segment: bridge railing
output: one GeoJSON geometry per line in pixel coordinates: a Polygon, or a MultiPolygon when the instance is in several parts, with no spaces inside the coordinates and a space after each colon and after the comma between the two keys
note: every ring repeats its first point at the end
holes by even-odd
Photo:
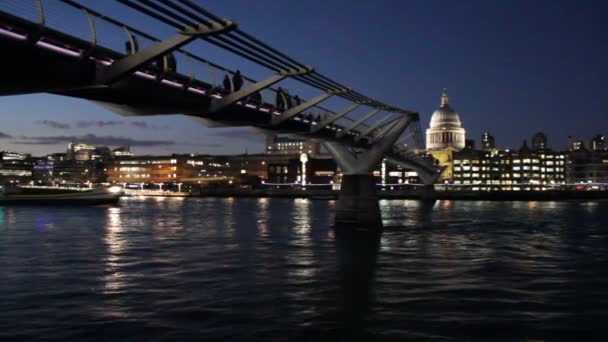
{"type": "MultiPolygon", "coordinates": [[[[160,40],[155,37],[128,25],[124,24],[70,0],[2,0],[0,4],[0,10],[10,14],[39,24],[41,29],[49,28],[88,42],[94,47],[101,47],[119,54],[126,54],[131,44],[136,43],[138,50],[149,46],[160,40]]],[[[190,79],[208,84],[210,88],[225,91],[223,81],[226,75],[231,82],[235,71],[223,67],[184,49],[180,49],[172,55],[175,59],[176,72],[190,79]]],[[[257,99],[268,108],[274,107],[277,92],[277,88],[265,88],[257,99]]],[[[303,116],[321,117],[334,114],[334,112],[317,104],[303,116]]],[[[344,117],[335,122],[336,125],[346,125],[354,120],[344,117]]],[[[243,75],[245,86],[255,83],[256,81],[243,75]]]]}
{"type": "MultiPolygon", "coordinates": [[[[156,37],[113,19],[70,0],[1,0],[0,5],[0,10],[40,25],[41,29],[49,28],[80,39],[90,43],[92,48],[101,47],[120,55],[128,54],[129,44],[136,44],[139,50],[160,41],[156,37]]],[[[225,92],[223,81],[225,76],[232,80],[234,71],[211,62],[184,49],[180,49],[174,53],[176,72],[191,80],[205,83],[212,89],[225,92]]],[[[261,103],[268,108],[273,108],[278,91],[274,88],[267,88],[261,91],[261,103]]],[[[317,105],[302,116],[315,118],[335,114],[332,110],[317,105]]],[[[344,127],[349,125],[355,120],[346,116],[337,120],[334,124],[344,127]]],[[[256,82],[252,79],[244,76],[245,85],[256,82]]],[[[359,129],[366,129],[366,125],[362,124],[359,129]]]]}

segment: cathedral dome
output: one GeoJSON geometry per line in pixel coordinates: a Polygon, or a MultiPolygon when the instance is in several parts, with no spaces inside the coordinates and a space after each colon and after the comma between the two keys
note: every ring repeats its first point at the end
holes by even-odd
{"type": "Polygon", "coordinates": [[[432,113],[430,125],[426,132],[426,142],[427,150],[442,150],[447,149],[460,150],[465,147],[465,131],[462,127],[462,123],[458,113],[449,106],[447,92],[444,88],[441,99],[441,107],[432,113]]]}
{"type": "Polygon", "coordinates": [[[441,106],[436,110],[432,113],[430,124],[430,128],[461,128],[462,124],[459,116],[457,112],[449,106],[448,101],[448,97],[447,92],[448,91],[444,90],[441,100],[441,106]]]}

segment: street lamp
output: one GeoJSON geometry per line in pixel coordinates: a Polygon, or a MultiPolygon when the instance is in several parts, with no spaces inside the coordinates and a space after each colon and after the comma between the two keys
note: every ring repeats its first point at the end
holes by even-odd
{"type": "Polygon", "coordinates": [[[300,160],[302,164],[302,174],[301,181],[302,187],[305,187],[306,183],[306,164],[308,160],[307,154],[306,153],[302,153],[300,156],[300,160]]]}

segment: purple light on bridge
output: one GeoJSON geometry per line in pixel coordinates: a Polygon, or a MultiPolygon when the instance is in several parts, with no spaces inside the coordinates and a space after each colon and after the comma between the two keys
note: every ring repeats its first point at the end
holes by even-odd
{"type": "Polygon", "coordinates": [[[222,96],[217,94],[212,94],[214,95],[210,95],[215,98],[220,99],[222,98],[222,96]]]}
{"type": "Polygon", "coordinates": [[[10,31],[0,28],[0,34],[10,37],[15,39],[22,40],[26,39],[26,36],[21,34],[20,34],[10,31]]]}
{"type": "Polygon", "coordinates": [[[254,105],[252,105],[248,103],[244,105],[246,106],[246,107],[255,109],[258,108],[254,105]]]}
{"type": "Polygon", "coordinates": [[[183,85],[179,83],[173,81],[167,80],[162,80],[161,83],[174,87],[179,88],[183,88],[183,85]]]}
{"type": "Polygon", "coordinates": [[[156,77],[152,75],[143,72],[137,71],[136,70],[135,75],[145,78],[153,80],[157,78],[156,77]]]}
{"type": "Polygon", "coordinates": [[[203,90],[198,89],[196,88],[191,87],[187,88],[188,91],[198,94],[202,95],[206,95],[206,92],[203,90]]]}
{"type": "Polygon", "coordinates": [[[81,53],[61,47],[42,41],[39,41],[35,44],[46,49],[60,53],[74,57],[80,57],[81,53]]]}

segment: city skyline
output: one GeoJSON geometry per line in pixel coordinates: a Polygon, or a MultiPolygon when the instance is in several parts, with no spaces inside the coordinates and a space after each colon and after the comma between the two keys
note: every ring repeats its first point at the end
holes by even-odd
{"type": "MultiPolygon", "coordinates": [[[[603,3],[512,2],[507,4],[489,4],[481,2],[462,4],[435,1],[430,3],[385,3],[381,6],[359,3],[345,8],[339,4],[299,3],[289,10],[263,2],[243,2],[240,7],[217,3],[208,4],[211,10],[236,21],[244,28],[280,49],[381,100],[421,112],[422,127],[428,127],[430,115],[439,105],[439,96],[443,88],[448,88],[453,106],[461,116],[468,137],[479,141],[482,132],[491,132],[499,147],[516,148],[538,131],[548,134],[550,148],[565,149],[568,135],[578,139],[588,139],[596,134],[606,134],[608,116],[603,112],[603,88],[601,82],[607,73],[601,59],[607,50],[600,15],[603,3]],[[299,20],[298,14],[319,6],[325,9],[306,22],[299,20]],[[334,42],[331,47],[316,44],[324,39],[334,42]],[[370,26],[360,27],[361,17],[367,18],[370,26]],[[288,38],[275,32],[292,32],[288,38]],[[264,25],[270,20],[274,21],[272,26],[264,25]],[[298,37],[298,44],[293,43],[293,37],[298,37]]],[[[87,134],[92,141],[128,142],[138,154],[194,153],[231,154],[263,150],[264,136],[241,128],[209,129],[181,116],[143,117],[122,117],[85,101],[43,94],[2,98],[4,115],[11,117],[0,130],[3,134],[0,144],[4,150],[44,154],[87,134]]],[[[243,64],[234,57],[227,58],[203,43],[195,46],[213,61],[222,60],[235,70],[243,64]]],[[[249,66],[242,70],[246,75],[260,79],[269,72],[249,66]]],[[[309,89],[299,88],[294,85],[294,92],[310,98],[316,94],[309,89]]],[[[133,20],[136,26],[150,30],[154,24],[133,20]]],[[[171,30],[161,31],[158,36],[169,37],[171,30]]],[[[85,5],[96,6],[94,1],[81,1],[85,5]]]]}

